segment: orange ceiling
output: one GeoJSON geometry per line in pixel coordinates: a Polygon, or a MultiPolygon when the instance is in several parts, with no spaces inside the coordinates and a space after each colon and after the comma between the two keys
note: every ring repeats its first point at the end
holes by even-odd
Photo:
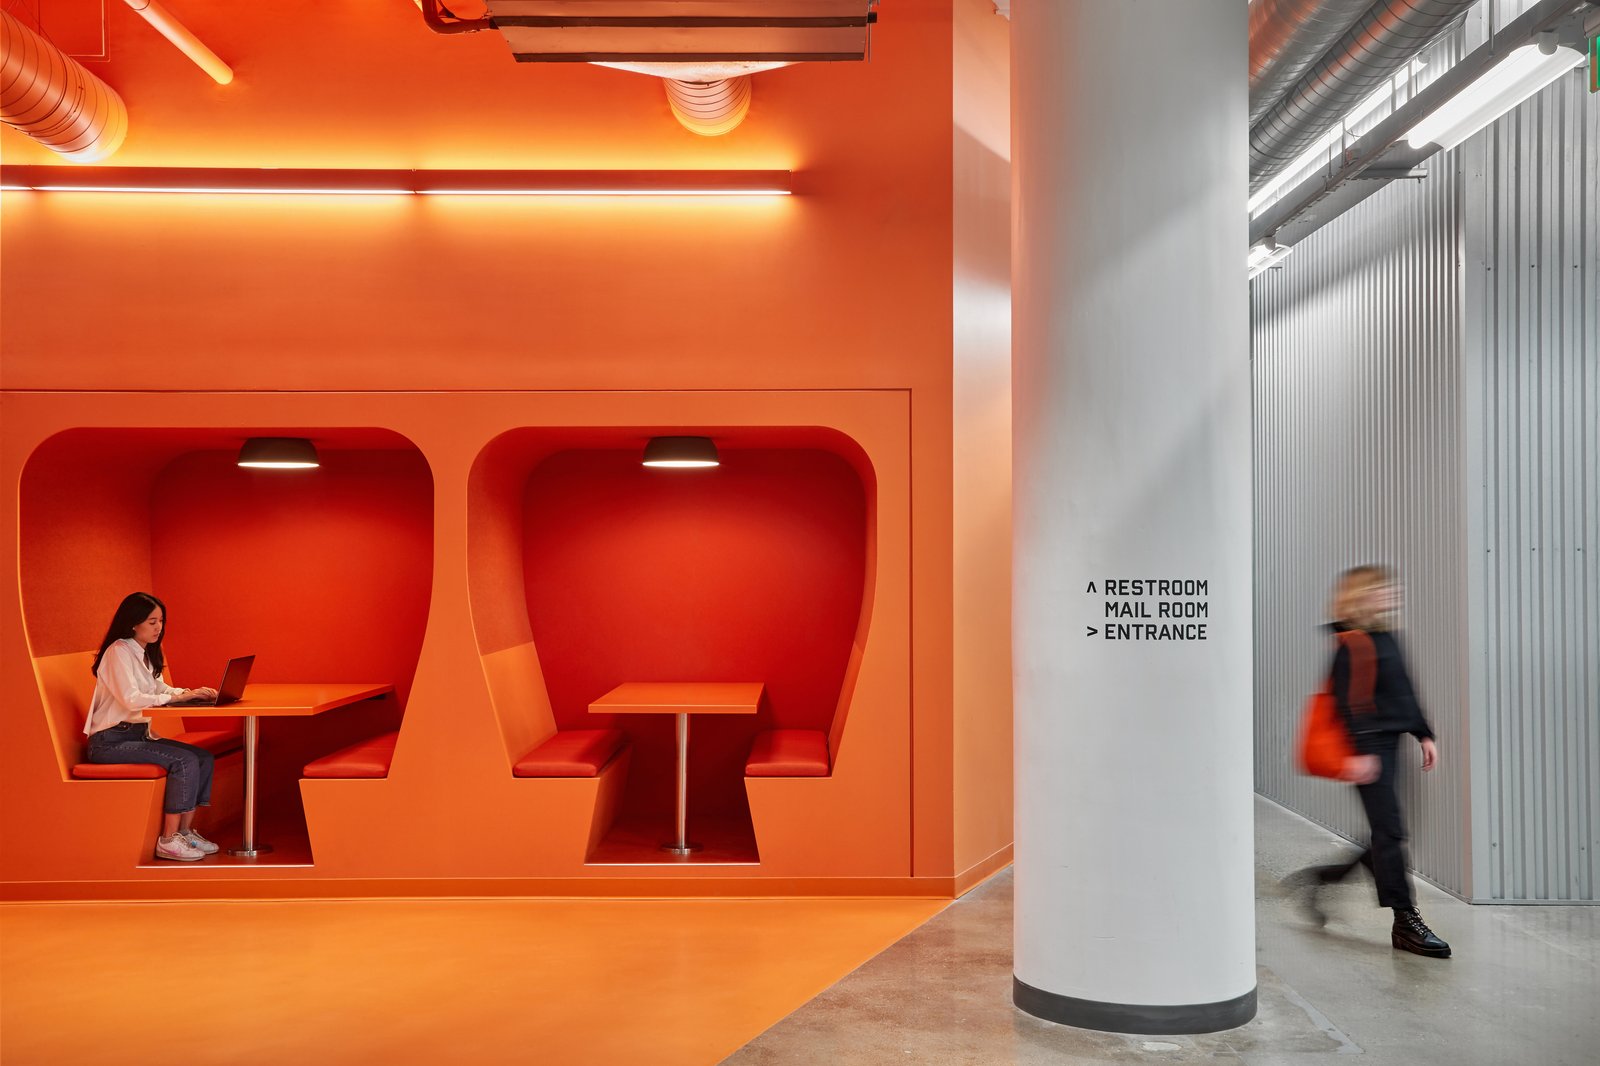
{"type": "MultiPolygon", "coordinates": [[[[949,55],[896,54],[899,33],[883,31],[891,18],[903,28],[949,21],[945,4],[892,3],[875,33],[871,63],[810,64],[757,75],[753,119],[733,135],[709,139],[689,134],[673,120],[657,79],[577,64],[517,64],[498,32],[443,36],[428,31],[416,6],[403,0],[277,0],[270,4],[224,4],[171,0],[168,8],[234,69],[235,82],[219,87],[122,3],[106,2],[106,59],[85,64],[122,94],[131,113],[128,141],[105,165],[456,168],[623,168],[657,166],[797,169],[811,137],[796,127],[797,109],[832,122],[881,98],[887,76],[902,62],[939,68],[928,87],[948,101],[949,55]]],[[[46,31],[68,50],[98,50],[99,0],[37,0],[46,31]]],[[[6,163],[60,163],[62,158],[5,128],[0,143],[6,163]]],[[[11,3],[7,9],[32,26],[31,4],[11,3]]]]}

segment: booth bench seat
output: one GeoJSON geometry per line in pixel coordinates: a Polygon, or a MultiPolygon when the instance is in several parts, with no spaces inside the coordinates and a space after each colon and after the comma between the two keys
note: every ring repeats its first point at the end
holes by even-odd
{"type": "Polygon", "coordinates": [[[398,736],[398,730],[363,740],[305,765],[302,775],[312,778],[386,778],[391,765],[398,736]]]}
{"type": "MultiPolygon", "coordinates": [[[[35,660],[43,691],[47,713],[51,716],[59,752],[72,777],[81,780],[158,779],[164,776],[164,769],[150,764],[95,764],[81,761],[85,740],[81,731],[94,695],[95,679],[88,669],[93,660],[92,650],[42,657],[35,660]]],[[[169,711],[182,711],[180,706],[156,708],[157,720],[154,725],[157,735],[206,749],[219,759],[241,749],[243,744],[241,727],[235,722],[204,719],[204,728],[177,731],[184,724],[164,716],[169,711]]]]}
{"type": "MultiPolygon", "coordinates": [[[[75,779],[100,780],[157,779],[165,776],[165,770],[158,765],[137,763],[100,763],[80,762],[72,766],[71,773],[75,779]]],[[[242,749],[242,735],[238,732],[225,730],[201,730],[181,732],[164,738],[175,740],[203,748],[219,758],[242,749]]]]}
{"type": "Polygon", "coordinates": [[[513,765],[513,775],[519,777],[595,777],[627,745],[627,737],[622,731],[613,729],[559,731],[532,749],[513,765]]]}
{"type": "Polygon", "coordinates": [[[124,764],[103,764],[83,762],[74,765],[71,771],[73,778],[85,780],[126,780],[157,779],[165,777],[165,769],[159,765],[130,763],[124,764]]]}
{"type": "Polygon", "coordinates": [[[795,729],[778,729],[759,733],[754,741],[745,768],[745,775],[757,777],[827,777],[830,771],[827,733],[815,730],[795,729]]]}

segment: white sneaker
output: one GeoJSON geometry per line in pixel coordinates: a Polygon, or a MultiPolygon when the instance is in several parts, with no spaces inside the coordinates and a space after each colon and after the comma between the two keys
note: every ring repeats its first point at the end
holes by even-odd
{"type": "Polygon", "coordinates": [[[156,858],[177,861],[197,861],[205,857],[204,852],[189,845],[184,836],[176,835],[170,838],[158,838],[154,853],[156,858]]]}
{"type": "Polygon", "coordinates": [[[197,831],[192,828],[179,834],[180,839],[184,840],[189,846],[207,855],[218,853],[219,846],[205,838],[197,831]]]}

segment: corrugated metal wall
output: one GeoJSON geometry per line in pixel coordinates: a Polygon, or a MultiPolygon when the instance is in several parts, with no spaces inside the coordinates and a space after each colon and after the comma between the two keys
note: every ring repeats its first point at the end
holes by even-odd
{"type": "Polygon", "coordinates": [[[1448,890],[1465,891],[1468,796],[1465,756],[1467,723],[1464,532],[1460,469],[1461,259],[1459,180],[1446,160],[1423,181],[1392,184],[1299,244],[1280,270],[1268,271],[1252,283],[1253,361],[1255,390],[1256,688],[1256,782],[1258,791],[1348,836],[1360,836],[1363,824],[1353,788],[1298,775],[1291,758],[1303,701],[1324,678],[1332,644],[1320,630],[1335,573],[1370,560],[1397,566],[1406,587],[1403,638],[1422,697],[1440,739],[1443,766],[1434,774],[1411,773],[1405,787],[1412,823],[1414,865],[1448,890]]]}
{"type": "Polygon", "coordinates": [[[1467,445],[1468,523],[1474,764],[1473,896],[1481,899],[1596,900],[1600,877],[1600,562],[1600,289],[1600,97],[1588,94],[1584,71],[1573,73],[1463,146],[1466,328],[1463,406],[1467,445]]]}
{"type": "MultiPolygon", "coordinates": [[[[1327,642],[1314,633],[1335,570],[1371,558],[1399,566],[1409,595],[1404,628],[1412,665],[1441,741],[1442,767],[1408,782],[1415,866],[1449,890],[1480,900],[1595,900],[1600,886],[1600,525],[1600,102],[1576,72],[1450,154],[1434,157],[1421,184],[1393,184],[1301,243],[1283,265],[1252,283],[1256,485],[1256,776],[1258,791],[1346,835],[1360,835],[1362,819],[1348,788],[1296,775],[1290,761],[1302,700],[1326,666],[1327,642]]],[[[1467,48],[1482,40],[1488,14],[1477,11],[1465,31],[1467,48]]],[[[1526,5],[1509,0],[1495,19],[1504,22],[1526,5]]]]}

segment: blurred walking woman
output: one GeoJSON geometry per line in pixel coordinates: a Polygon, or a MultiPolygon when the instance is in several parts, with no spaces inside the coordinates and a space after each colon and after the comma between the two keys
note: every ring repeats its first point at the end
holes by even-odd
{"type": "Polygon", "coordinates": [[[1356,786],[1371,832],[1370,845],[1359,857],[1347,863],[1309,868],[1295,876],[1306,891],[1305,905],[1319,925],[1325,918],[1317,898],[1320,887],[1342,880],[1359,865],[1367,866],[1375,879],[1379,906],[1394,909],[1393,947],[1429,957],[1449,957],[1452,949],[1426,926],[1416,908],[1405,849],[1407,834],[1398,794],[1402,737],[1409,733],[1419,740],[1422,770],[1433,770],[1438,758],[1435,738],[1421,708],[1392,626],[1401,599],[1398,586],[1388,569],[1364,565],[1344,572],[1336,585],[1331,627],[1339,642],[1331,668],[1331,687],[1341,720],[1349,732],[1355,754],[1347,760],[1342,778],[1356,786]]]}
{"type": "Polygon", "coordinates": [[[102,640],[92,668],[97,682],[84,732],[88,735],[87,760],[92,763],[140,763],[161,766],[166,770],[163,828],[154,851],[157,859],[194,862],[219,849],[192,827],[196,807],[209,805],[214,759],[210,751],[153,735],[146,712],[155,707],[215,697],[215,690],[204,688],[191,690],[171,687],[162,680],[162,639],[166,621],[164,604],[151,594],[134,592],[121,602],[102,640]]]}

